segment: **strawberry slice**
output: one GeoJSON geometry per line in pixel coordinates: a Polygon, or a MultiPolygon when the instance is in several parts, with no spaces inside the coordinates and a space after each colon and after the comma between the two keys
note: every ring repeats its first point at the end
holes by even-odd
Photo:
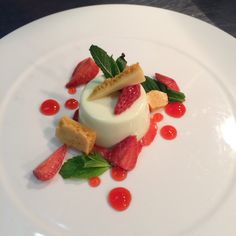
{"type": "Polygon", "coordinates": [[[140,96],[141,95],[140,84],[135,84],[137,85],[128,86],[122,89],[121,93],[119,97],[116,105],[114,111],[115,114],[117,115],[123,112],[129,108],[140,96]]]}
{"type": "Polygon", "coordinates": [[[110,159],[111,151],[107,148],[100,146],[99,146],[95,144],[93,148],[93,151],[98,153],[102,155],[104,158],[105,156],[105,159],[109,161],[110,159]]]}
{"type": "Polygon", "coordinates": [[[141,141],[142,140],[138,141],[137,149],[138,155],[141,153],[143,146],[141,141]]]}
{"type": "Polygon", "coordinates": [[[148,130],[146,134],[144,136],[140,141],[142,145],[143,146],[147,146],[151,144],[155,137],[157,133],[157,128],[155,119],[152,118],[150,121],[150,125],[148,130]]]}
{"type": "Polygon", "coordinates": [[[64,158],[68,149],[66,145],[63,145],[59,148],[44,161],[37,167],[33,170],[33,174],[34,174],[36,178],[42,181],[46,181],[52,179],[60,169],[62,165],[64,158]]]}
{"type": "Polygon", "coordinates": [[[85,59],[78,64],[74,70],[70,81],[66,84],[66,88],[76,87],[80,85],[88,83],[91,80],[98,74],[99,70],[99,68],[93,60],[90,57],[85,59]]]}
{"type": "Polygon", "coordinates": [[[175,80],[171,78],[161,74],[157,73],[155,73],[155,77],[157,81],[159,81],[164,84],[170,89],[174,90],[175,91],[180,91],[180,89],[175,80]]]}
{"type": "Polygon", "coordinates": [[[79,108],[76,110],[75,111],[73,115],[73,118],[72,119],[78,122],[79,120],[79,108]]]}
{"type": "Polygon", "coordinates": [[[128,171],[133,169],[135,166],[137,161],[138,155],[140,150],[138,150],[138,142],[136,136],[128,136],[128,137],[124,139],[113,147],[110,157],[110,161],[113,165],[121,167],[123,169],[128,171]]]}

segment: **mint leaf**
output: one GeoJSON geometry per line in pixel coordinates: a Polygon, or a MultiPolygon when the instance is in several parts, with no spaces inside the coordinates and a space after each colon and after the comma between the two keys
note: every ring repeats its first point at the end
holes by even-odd
{"type": "Polygon", "coordinates": [[[98,176],[102,174],[110,168],[111,167],[101,167],[97,168],[89,168],[79,169],[72,177],[72,178],[83,179],[89,179],[89,178],[98,176]]]}
{"type": "Polygon", "coordinates": [[[110,65],[112,76],[113,77],[119,74],[120,72],[119,68],[114,59],[113,60],[113,56],[110,56],[110,65]]]}
{"type": "Polygon", "coordinates": [[[176,91],[169,89],[167,89],[168,101],[171,102],[178,102],[176,101],[180,102],[184,102],[185,100],[185,94],[181,92],[176,91]]]}
{"type": "Polygon", "coordinates": [[[92,154],[94,155],[90,155],[88,156],[89,160],[88,160],[84,163],[84,167],[88,168],[91,167],[110,167],[110,165],[100,154],[96,153],[92,154]]]}
{"type": "Polygon", "coordinates": [[[65,162],[59,172],[59,173],[64,179],[69,178],[75,175],[75,174],[78,170],[79,169],[83,168],[84,164],[84,157],[82,156],[76,156],[72,158],[65,162]]]}
{"type": "Polygon", "coordinates": [[[62,167],[59,173],[64,179],[71,178],[78,178],[85,179],[101,175],[103,173],[111,167],[109,163],[99,154],[97,153],[92,153],[94,154],[84,155],[79,155],[72,158],[65,162],[62,167]]]}
{"type": "Polygon", "coordinates": [[[145,76],[146,80],[142,83],[141,83],[143,87],[146,92],[147,93],[152,90],[156,90],[161,91],[165,93],[167,93],[169,103],[170,102],[184,102],[185,100],[185,94],[181,92],[175,91],[168,88],[167,87],[166,85],[161,82],[151,78],[152,77],[145,76]]]}
{"type": "Polygon", "coordinates": [[[147,76],[145,76],[146,80],[142,83],[141,84],[143,87],[146,93],[147,93],[152,90],[159,90],[160,92],[160,89],[154,79],[151,78],[147,76]]]}
{"type": "Polygon", "coordinates": [[[123,52],[120,57],[117,58],[116,63],[121,73],[124,69],[125,69],[127,62],[125,59],[125,55],[123,52]]]}
{"type": "Polygon", "coordinates": [[[163,93],[167,93],[167,86],[161,82],[156,80],[154,80],[155,82],[158,86],[160,91],[165,92],[163,93]]]}
{"type": "Polygon", "coordinates": [[[101,48],[95,45],[91,45],[89,50],[93,58],[96,63],[100,68],[104,74],[105,77],[107,78],[111,78],[120,73],[120,70],[118,66],[112,56],[109,56],[106,51],[105,51],[101,48]]]}

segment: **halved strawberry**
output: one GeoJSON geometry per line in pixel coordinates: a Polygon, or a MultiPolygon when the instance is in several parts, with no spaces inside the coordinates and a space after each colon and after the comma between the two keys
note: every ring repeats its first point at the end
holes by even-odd
{"type": "Polygon", "coordinates": [[[111,153],[111,151],[107,148],[100,146],[99,146],[95,144],[93,148],[93,151],[98,153],[102,155],[104,158],[105,156],[105,159],[109,161],[111,153]]]}
{"type": "Polygon", "coordinates": [[[137,85],[128,86],[122,89],[121,93],[119,97],[116,105],[114,111],[115,114],[117,115],[123,112],[129,108],[140,96],[141,93],[140,88],[140,84],[135,84],[137,85]]]}
{"type": "Polygon", "coordinates": [[[118,166],[128,171],[133,169],[135,166],[137,161],[138,155],[138,142],[136,136],[128,136],[128,137],[124,139],[113,147],[110,157],[110,161],[113,165],[118,166]]]}
{"type": "Polygon", "coordinates": [[[99,70],[99,68],[93,60],[89,57],[90,58],[87,58],[82,61],[77,65],[72,74],[71,79],[66,85],[66,88],[76,87],[80,85],[88,83],[91,80],[98,74],[99,70]]]}
{"type": "Polygon", "coordinates": [[[175,80],[171,78],[161,74],[157,73],[155,73],[155,76],[156,80],[157,80],[164,84],[170,89],[174,90],[175,91],[180,91],[180,89],[175,80]]]}
{"type": "Polygon", "coordinates": [[[142,140],[138,141],[137,149],[138,155],[141,153],[143,146],[141,141],[142,140]]]}
{"type": "Polygon", "coordinates": [[[150,125],[148,130],[146,134],[144,136],[140,141],[142,145],[143,146],[147,146],[151,144],[155,137],[157,133],[157,128],[155,119],[151,119],[150,121],[150,125]]]}
{"type": "Polygon", "coordinates": [[[33,174],[34,174],[36,178],[42,181],[46,181],[52,179],[60,169],[62,165],[64,158],[68,149],[66,145],[63,145],[59,148],[44,161],[37,167],[33,170],[33,174]]]}

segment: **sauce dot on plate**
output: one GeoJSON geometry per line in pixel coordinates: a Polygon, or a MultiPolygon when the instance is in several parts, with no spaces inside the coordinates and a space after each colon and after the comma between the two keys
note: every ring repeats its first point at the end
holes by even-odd
{"type": "Polygon", "coordinates": [[[111,171],[111,175],[114,180],[119,181],[124,181],[122,180],[126,179],[127,175],[127,171],[119,167],[112,167],[111,171]]]}
{"type": "Polygon", "coordinates": [[[76,109],[79,105],[79,103],[76,99],[70,98],[72,99],[68,99],[65,103],[65,107],[71,110],[72,110],[76,109]]]}
{"type": "Polygon", "coordinates": [[[168,104],[167,104],[165,108],[165,112],[170,116],[177,118],[178,118],[182,117],[185,113],[186,112],[186,108],[184,104],[180,102],[172,102],[168,104]]]}
{"type": "Polygon", "coordinates": [[[110,204],[112,208],[118,211],[122,211],[127,209],[129,207],[131,200],[132,199],[131,194],[128,189],[122,187],[119,187],[112,189],[109,194],[108,197],[109,204],[110,204]]]}
{"type": "Polygon", "coordinates": [[[55,115],[59,110],[60,109],[60,105],[59,104],[56,100],[52,99],[48,99],[46,100],[41,104],[40,109],[41,113],[47,116],[55,115]]]}
{"type": "Polygon", "coordinates": [[[75,87],[70,87],[72,88],[68,88],[68,90],[67,90],[69,94],[75,94],[77,90],[76,89],[75,87]]]}
{"type": "Polygon", "coordinates": [[[152,118],[154,122],[158,122],[162,121],[164,117],[163,116],[161,113],[155,113],[152,117],[152,118]]]}
{"type": "Polygon", "coordinates": [[[101,179],[97,176],[98,177],[93,177],[89,179],[89,185],[92,187],[96,187],[100,185],[101,181],[101,179]]]}
{"type": "Polygon", "coordinates": [[[172,140],[173,139],[177,136],[177,132],[176,128],[170,125],[166,125],[164,126],[160,129],[160,133],[163,138],[168,140],[172,140]]]}

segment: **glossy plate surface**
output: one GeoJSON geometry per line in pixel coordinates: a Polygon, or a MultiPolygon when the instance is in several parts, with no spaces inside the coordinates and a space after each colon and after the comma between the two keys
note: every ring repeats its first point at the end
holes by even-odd
{"type": "Polygon", "coordinates": [[[103,5],[70,10],[41,19],[22,28],[1,39],[0,44],[0,72],[1,76],[0,99],[0,235],[39,236],[111,235],[116,236],[124,235],[199,236],[206,235],[223,236],[236,236],[236,198],[235,186],[236,136],[235,107],[236,76],[236,40],[232,37],[216,28],[193,18],[173,12],[149,7],[121,5],[103,5]],[[111,179],[109,173],[102,175],[102,185],[95,189],[88,186],[87,182],[64,181],[59,176],[49,183],[38,183],[32,176],[32,169],[58,147],[59,143],[54,136],[56,122],[63,114],[72,115],[73,111],[63,109],[63,103],[70,97],[77,97],[68,94],[64,87],[70,76],[77,62],[89,56],[88,47],[92,44],[96,44],[117,56],[124,52],[130,64],[139,61],[147,75],[152,75],[156,72],[162,73],[174,78],[186,94],[187,113],[182,119],[176,119],[165,116],[164,121],[159,124],[159,129],[165,124],[174,125],[178,131],[178,137],[172,141],[163,140],[159,134],[153,144],[143,150],[135,170],[131,172],[126,180],[120,183],[111,179]],[[107,203],[108,191],[117,186],[127,187],[131,191],[133,198],[131,206],[125,212],[115,212],[107,203]],[[40,114],[39,106],[46,98],[55,98],[62,104],[62,108],[56,116],[46,117],[40,114]]]}

